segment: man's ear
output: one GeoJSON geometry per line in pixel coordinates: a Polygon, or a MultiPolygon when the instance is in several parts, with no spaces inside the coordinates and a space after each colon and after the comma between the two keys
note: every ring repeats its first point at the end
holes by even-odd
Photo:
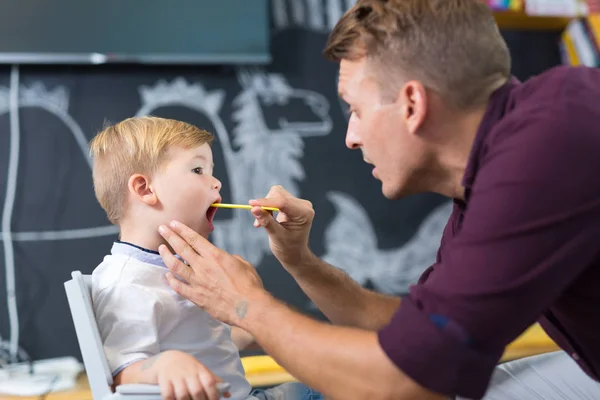
{"type": "Polygon", "coordinates": [[[129,178],[128,183],[128,189],[131,194],[142,202],[148,205],[153,205],[157,203],[158,199],[150,183],[150,180],[144,175],[138,174],[134,174],[129,178]]]}
{"type": "Polygon", "coordinates": [[[427,93],[425,88],[421,82],[413,80],[405,83],[399,93],[399,102],[403,105],[402,110],[405,123],[410,134],[415,134],[424,121],[427,111],[427,93]]]}

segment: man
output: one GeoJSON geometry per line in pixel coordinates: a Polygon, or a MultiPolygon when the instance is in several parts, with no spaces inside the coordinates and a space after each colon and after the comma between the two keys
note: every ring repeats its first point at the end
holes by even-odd
{"type": "Polygon", "coordinates": [[[521,84],[510,76],[510,55],[487,6],[477,0],[360,0],[340,20],[330,36],[325,53],[340,64],[339,93],[352,110],[346,138],[347,147],[361,150],[387,198],[396,199],[420,192],[437,192],[455,200],[454,210],[445,229],[436,261],[402,299],[366,291],[335,267],[323,263],[308,248],[308,236],[314,213],[311,205],[275,186],[264,199],[250,201],[256,224],[268,231],[272,252],[333,324],[320,323],[294,312],[266,293],[252,266],[239,257],[227,255],[180,224],[160,228],[163,236],[191,268],[186,267],[163,244],[160,251],[168,267],[184,281],[168,276],[172,288],[219,319],[249,331],[267,353],[300,380],[334,399],[438,399],[452,397],[502,399],[555,398],[600,398],[600,245],[600,127],[600,70],[559,67],[521,84]],[[496,367],[506,345],[537,320],[564,351],[496,367]],[[277,220],[258,206],[280,207],[277,220]]]}

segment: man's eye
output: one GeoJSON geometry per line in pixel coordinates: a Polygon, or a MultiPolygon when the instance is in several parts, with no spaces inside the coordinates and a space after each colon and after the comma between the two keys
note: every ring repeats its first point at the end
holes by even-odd
{"type": "Polygon", "coordinates": [[[201,167],[197,167],[197,168],[192,169],[192,173],[193,172],[196,174],[201,175],[203,170],[201,167]]]}

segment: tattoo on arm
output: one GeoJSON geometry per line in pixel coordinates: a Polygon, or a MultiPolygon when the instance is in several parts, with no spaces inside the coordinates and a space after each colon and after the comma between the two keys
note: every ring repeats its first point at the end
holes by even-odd
{"type": "Polygon", "coordinates": [[[247,313],[248,307],[248,302],[246,301],[239,301],[238,303],[237,301],[235,308],[237,316],[241,319],[243,319],[247,313]]]}

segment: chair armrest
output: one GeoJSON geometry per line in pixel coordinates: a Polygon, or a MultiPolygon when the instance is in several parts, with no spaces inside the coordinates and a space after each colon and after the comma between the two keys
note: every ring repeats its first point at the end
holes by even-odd
{"type": "MultiPolygon", "coordinates": [[[[116,392],[123,395],[160,395],[160,388],[158,385],[140,384],[124,384],[116,387],[116,392]]],[[[221,395],[227,392],[230,388],[230,383],[217,383],[217,389],[221,395]]]]}
{"type": "Polygon", "coordinates": [[[158,385],[140,384],[123,384],[116,387],[116,392],[122,394],[126,395],[130,395],[155,394],[160,395],[160,388],[158,385]]]}

